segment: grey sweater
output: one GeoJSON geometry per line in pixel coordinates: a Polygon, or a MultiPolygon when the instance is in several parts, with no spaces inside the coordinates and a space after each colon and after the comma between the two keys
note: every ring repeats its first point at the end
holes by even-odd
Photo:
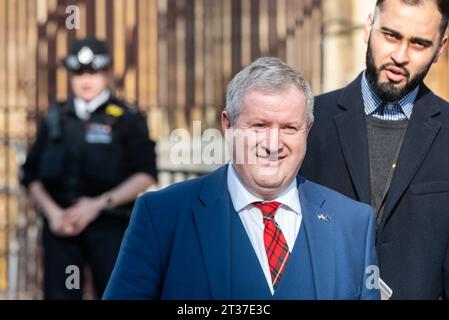
{"type": "Polygon", "coordinates": [[[369,152],[372,205],[379,218],[382,210],[382,204],[389,188],[396,164],[397,159],[408,124],[408,120],[395,121],[378,119],[372,116],[366,116],[369,152]]]}

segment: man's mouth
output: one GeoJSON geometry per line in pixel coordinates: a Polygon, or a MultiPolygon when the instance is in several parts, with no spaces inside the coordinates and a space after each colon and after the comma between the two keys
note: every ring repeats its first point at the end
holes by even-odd
{"type": "Polygon", "coordinates": [[[388,66],[384,68],[385,73],[388,79],[393,82],[398,83],[404,80],[407,76],[407,72],[401,68],[393,66],[388,66]]]}
{"type": "Polygon", "coordinates": [[[257,153],[259,154],[256,154],[258,158],[267,161],[281,161],[286,158],[286,155],[271,154],[263,154],[257,153]]]}

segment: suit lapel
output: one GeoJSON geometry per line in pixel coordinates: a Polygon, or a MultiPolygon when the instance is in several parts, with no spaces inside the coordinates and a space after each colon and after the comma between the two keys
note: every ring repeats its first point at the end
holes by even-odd
{"type": "Polygon", "coordinates": [[[427,87],[423,86],[413,108],[413,111],[397,162],[396,168],[386,200],[384,211],[381,224],[381,229],[391,214],[393,209],[405,191],[428,152],[441,127],[441,123],[435,120],[434,116],[440,113],[440,107],[433,93],[427,87]]]}
{"type": "Polygon", "coordinates": [[[337,103],[343,111],[338,114],[334,118],[344,157],[359,200],[366,203],[371,203],[369,156],[367,136],[366,122],[361,91],[361,74],[359,77],[345,88],[337,103]]]}
{"type": "Polygon", "coordinates": [[[326,201],[318,194],[309,189],[309,182],[302,177],[298,177],[298,186],[300,202],[302,214],[302,220],[307,231],[308,240],[317,299],[334,299],[335,274],[335,219],[333,219],[332,211],[328,211],[325,205],[326,201]],[[324,221],[317,218],[321,214],[329,216],[329,221],[324,221]]]}
{"type": "Polygon", "coordinates": [[[213,299],[226,300],[231,298],[230,281],[231,260],[230,257],[231,252],[230,229],[230,200],[227,188],[227,168],[226,166],[219,169],[205,178],[202,189],[200,192],[200,198],[194,206],[194,217],[197,228],[211,294],[213,299]]]}

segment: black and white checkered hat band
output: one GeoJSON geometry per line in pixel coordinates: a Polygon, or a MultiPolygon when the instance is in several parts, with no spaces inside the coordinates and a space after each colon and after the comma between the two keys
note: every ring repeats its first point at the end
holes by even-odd
{"type": "Polygon", "coordinates": [[[79,61],[77,56],[75,55],[69,55],[64,61],[65,66],[70,70],[73,71],[77,71],[83,68],[89,68],[96,71],[97,70],[101,70],[107,68],[111,63],[111,58],[109,55],[103,54],[98,54],[93,57],[93,58],[91,62],[84,64],[79,61]]]}

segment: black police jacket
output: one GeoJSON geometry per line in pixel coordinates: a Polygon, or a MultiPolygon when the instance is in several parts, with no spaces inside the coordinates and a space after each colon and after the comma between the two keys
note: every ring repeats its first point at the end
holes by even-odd
{"type": "Polygon", "coordinates": [[[22,183],[27,186],[33,181],[38,180],[42,182],[49,193],[60,206],[67,207],[77,198],[81,196],[97,196],[107,191],[121,183],[134,173],[143,172],[157,178],[155,151],[155,143],[149,139],[145,118],[135,109],[128,108],[123,102],[112,96],[107,102],[102,105],[85,121],[78,118],[75,113],[73,98],[64,103],[59,103],[52,105],[38,131],[37,139],[30,149],[23,171],[22,183]]]}

